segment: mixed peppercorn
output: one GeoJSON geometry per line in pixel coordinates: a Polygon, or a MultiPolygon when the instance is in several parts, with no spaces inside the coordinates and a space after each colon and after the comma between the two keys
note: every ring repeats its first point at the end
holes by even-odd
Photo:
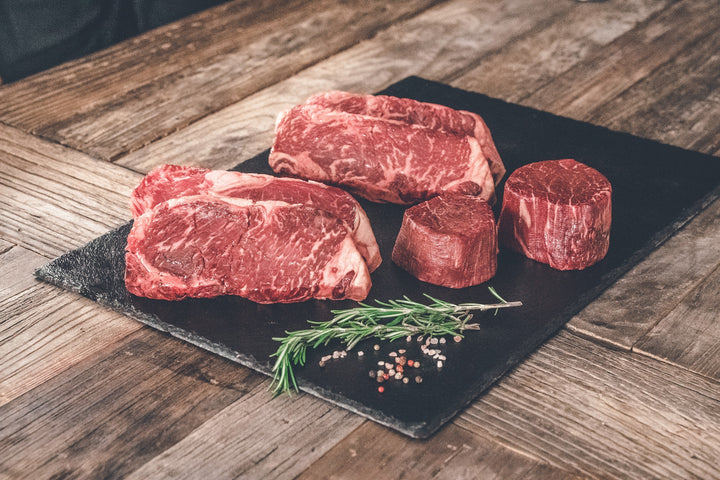
{"type": "MultiPolygon", "coordinates": [[[[376,369],[369,370],[368,376],[380,384],[391,381],[399,381],[405,384],[412,382],[419,384],[424,381],[419,367],[434,362],[436,369],[442,369],[447,358],[442,349],[447,342],[446,338],[428,337],[418,336],[415,341],[420,344],[419,349],[429,362],[423,360],[422,364],[417,358],[409,358],[408,348],[402,348],[389,352],[386,360],[378,360],[376,369]]],[[[329,360],[347,358],[347,351],[341,350],[322,357],[319,362],[319,367],[324,367],[329,360]]],[[[382,394],[386,388],[382,385],[378,385],[377,391],[382,394]]],[[[372,348],[377,353],[382,348],[376,343],[372,348]]],[[[459,335],[452,338],[456,342],[460,342],[463,338],[459,335]]],[[[357,357],[364,357],[364,351],[358,350],[357,357]]],[[[409,335],[406,339],[407,343],[412,342],[413,338],[409,335]]]]}

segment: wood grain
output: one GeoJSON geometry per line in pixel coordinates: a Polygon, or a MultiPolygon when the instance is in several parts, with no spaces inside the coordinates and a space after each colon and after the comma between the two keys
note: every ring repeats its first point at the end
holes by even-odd
{"type": "Polygon", "coordinates": [[[37,138],[13,128],[0,124],[0,237],[46,256],[54,256],[81,245],[95,237],[125,222],[130,218],[129,203],[130,192],[140,180],[141,176],[124,168],[91,158],[84,154],[37,138]]]}
{"type": "Polygon", "coordinates": [[[133,470],[181,439],[225,407],[249,392],[260,383],[261,377],[246,369],[149,329],[141,329],[113,348],[55,377],[15,400],[12,404],[0,407],[0,455],[4,460],[0,466],[0,474],[12,478],[60,478],[65,476],[99,478],[123,478],[133,470]]]}
{"type": "Polygon", "coordinates": [[[715,201],[687,225],[622,277],[594,301],[569,321],[568,328],[576,333],[626,349],[631,349],[635,343],[678,305],[686,294],[701,284],[720,263],[720,201],[715,201]]]}
{"type": "Polygon", "coordinates": [[[4,240],[0,238],[0,254],[5,252],[14,246],[15,245],[11,243],[4,240]]]}
{"type": "Polygon", "coordinates": [[[446,479],[450,480],[527,478],[540,479],[564,479],[581,478],[570,472],[545,464],[538,460],[508,449],[485,437],[478,436],[465,429],[449,424],[428,440],[408,440],[397,433],[367,421],[351,435],[338,444],[297,478],[301,480],[309,480],[321,478],[331,480],[412,478],[417,479],[446,479]]]}
{"type": "Polygon", "coordinates": [[[667,143],[712,154],[720,147],[720,125],[717,121],[720,116],[720,98],[718,91],[720,84],[720,19],[716,15],[714,25],[708,34],[697,39],[690,48],[685,49],[647,76],[616,97],[606,102],[592,111],[587,120],[602,124],[614,129],[640,135],[667,143]]]}
{"type": "MultiPolygon", "coordinates": [[[[64,64],[19,82],[3,86],[0,90],[0,120],[26,131],[35,132],[65,121],[70,117],[95,110],[101,111],[106,103],[152,86],[160,79],[166,79],[200,69],[208,69],[216,62],[220,63],[226,56],[248,48],[259,37],[266,40],[273,37],[278,45],[295,51],[307,35],[294,39],[294,31],[283,31],[280,27],[288,25],[290,19],[304,15],[307,27],[317,30],[322,26],[319,21],[313,24],[313,14],[331,6],[337,14],[342,6],[339,2],[317,2],[314,7],[297,0],[282,1],[268,0],[253,1],[234,0],[153,30],[81,59],[64,64]]],[[[373,16],[382,17],[374,20],[378,24],[402,17],[426,6],[428,1],[396,2],[393,8],[377,2],[366,2],[365,6],[346,6],[340,17],[345,18],[355,12],[359,21],[362,11],[367,17],[362,22],[373,21],[373,16]]],[[[359,24],[348,28],[359,35],[368,24],[359,24]]],[[[224,84],[229,80],[218,77],[217,82],[224,84]]],[[[329,31],[327,35],[340,33],[329,31]]]]}
{"type": "Polygon", "coordinates": [[[704,281],[687,294],[675,309],[654,326],[648,333],[635,344],[633,350],[670,362],[681,365],[714,379],[720,382],[720,310],[718,303],[720,296],[720,264],[704,281]]]}
{"type": "Polygon", "coordinates": [[[580,120],[586,119],[594,109],[620,94],[683,51],[689,49],[709,32],[717,28],[720,11],[715,0],[681,0],[641,24],[553,80],[523,100],[523,104],[580,120]]]}
{"type": "Polygon", "coordinates": [[[174,72],[184,69],[203,59],[211,58],[236,48],[233,35],[227,35],[228,30],[235,31],[252,22],[255,15],[266,18],[278,2],[271,0],[254,1],[233,1],[137,36],[106,49],[77,60],[68,62],[18,82],[3,86],[0,90],[1,120],[25,131],[32,132],[64,120],[73,115],[89,111],[110,100],[174,72]]]}
{"type": "Polygon", "coordinates": [[[553,17],[548,22],[504,45],[495,52],[485,57],[479,65],[454,79],[451,84],[456,87],[479,92],[498,98],[517,103],[546,84],[548,80],[556,78],[589,56],[596,55],[606,45],[632,29],[640,22],[666,7],[671,1],[635,0],[622,2],[584,3],[578,4],[565,15],[553,17]]]}
{"type": "Polygon", "coordinates": [[[30,390],[40,385],[95,353],[101,351],[131,333],[141,328],[140,324],[121,315],[109,311],[88,300],[40,283],[33,276],[34,269],[45,263],[47,259],[21,247],[15,247],[0,256],[0,405],[11,401],[30,390]]]}
{"type": "MultiPolygon", "coordinates": [[[[214,55],[204,55],[202,50],[193,52],[194,63],[184,63],[184,68],[167,72],[158,70],[150,81],[123,90],[127,92],[75,115],[70,105],[65,105],[66,118],[34,128],[32,131],[98,157],[110,160],[165,136],[217,110],[372,35],[387,24],[426,7],[433,0],[417,0],[388,3],[380,0],[347,3],[334,0],[321,0],[313,3],[295,1],[273,11],[253,11],[237,19],[217,32],[217,37],[229,48],[214,55]]],[[[188,49],[182,31],[176,31],[167,41],[169,49],[188,49]]],[[[156,63],[151,55],[149,61],[156,63]]]]}
{"type": "MultiPolygon", "coordinates": [[[[35,285],[36,281],[33,277],[32,272],[48,260],[41,256],[28,251],[20,247],[14,247],[8,242],[0,241],[0,301],[14,296],[35,285]]],[[[0,312],[0,318],[4,320],[7,318],[6,313],[0,312]]]]}
{"type": "Polygon", "coordinates": [[[203,478],[223,479],[228,478],[294,478],[328,450],[362,423],[363,419],[347,411],[305,394],[290,397],[282,396],[272,399],[269,389],[269,381],[264,381],[195,430],[183,440],[159,455],[130,475],[128,479],[203,478]]]}
{"type": "Polygon", "coordinates": [[[717,382],[680,368],[639,355],[606,349],[564,331],[547,343],[456,419],[454,423],[479,435],[486,435],[506,445],[543,459],[553,465],[596,478],[719,478],[717,460],[720,456],[720,401],[717,382]]]}
{"type": "Polygon", "coordinates": [[[30,271],[49,257],[79,245],[128,219],[127,196],[144,171],[165,162],[228,168],[269,147],[276,113],[317,91],[335,88],[372,93],[406,76],[419,75],[685,147],[720,155],[718,61],[720,15],[716,0],[672,0],[587,3],[532,0],[379,2],[236,0],[0,90],[0,478],[507,478],[720,478],[720,426],[717,301],[720,294],[720,202],[716,202],[575,318],[557,335],[431,439],[414,441],[307,395],[271,398],[267,378],[106,310],[80,297],[37,282],[30,271]]]}
{"type": "Polygon", "coordinates": [[[372,93],[410,75],[421,75],[430,79],[445,80],[475,66],[477,59],[553,16],[560,15],[572,6],[563,2],[549,3],[537,0],[506,2],[476,2],[468,0],[458,0],[436,6],[411,19],[397,23],[368,40],[360,43],[222,110],[144,148],[118,159],[117,163],[143,173],[161,163],[202,165],[211,168],[230,168],[270,147],[275,119],[280,112],[304,100],[313,93],[334,89],[372,93]]]}

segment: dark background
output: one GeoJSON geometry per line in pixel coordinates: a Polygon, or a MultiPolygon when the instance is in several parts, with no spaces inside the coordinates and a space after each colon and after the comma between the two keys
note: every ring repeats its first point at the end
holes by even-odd
{"type": "Polygon", "coordinates": [[[228,0],[0,0],[0,78],[2,83],[13,82],[64,62],[110,46],[123,40],[205,9],[223,3],[228,0]]]}

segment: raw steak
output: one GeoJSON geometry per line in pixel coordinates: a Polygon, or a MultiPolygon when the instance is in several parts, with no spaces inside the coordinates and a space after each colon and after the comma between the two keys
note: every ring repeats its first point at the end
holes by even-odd
{"type": "Polygon", "coordinates": [[[199,195],[203,194],[241,198],[257,201],[277,200],[293,204],[304,204],[328,212],[342,221],[350,230],[358,249],[365,259],[371,272],[381,264],[381,258],[376,240],[368,218],[364,210],[350,194],[338,188],[319,183],[289,178],[280,178],[268,175],[243,173],[230,171],[217,171],[194,167],[171,165],[163,165],[149,172],[133,192],[131,198],[131,207],[134,219],[159,203],[174,198],[191,195],[199,195]]]}
{"type": "Polygon", "coordinates": [[[125,281],[128,291],[133,294],[156,299],[177,300],[187,297],[213,297],[221,295],[238,295],[260,303],[281,303],[298,302],[313,298],[362,300],[367,296],[371,283],[367,266],[345,226],[334,216],[311,207],[270,201],[260,202],[207,195],[199,195],[173,199],[160,203],[136,219],[128,238],[125,281]]]}
{"type": "Polygon", "coordinates": [[[469,135],[477,139],[489,163],[495,185],[499,183],[506,170],[493,141],[490,131],[483,119],[475,113],[462,110],[456,110],[446,106],[409,99],[382,95],[365,95],[339,91],[331,91],[324,93],[316,94],[308,99],[306,103],[321,105],[329,109],[418,125],[459,135],[469,135]]]}
{"type": "Polygon", "coordinates": [[[275,139],[269,158],[270,165],[276,172],[337,185],[371,201],[410,204],[425,200],[442,193],[453,192],[477,195],[493,203],[495,198],[494,182],[487,159],[477,139],[466,135],[458,135],[417,125],[329,109],[316,104],[304,104],[292,108],[277,122],[275,139]]]}
{"type": "Polygon", "coordinates": [[[579,270],[594,264],[606,256],[609,246],[611,219],[611,186],[608,180],[597,170],[571,159],[538,162],[521,167],[511,174],[506,183],[503,195],[503,203],[499,220],[499,240],[501,245],[522,253],[528,257],[560,270],[579,270]]]}
{"type": "Polygon", "coordinates": [[[439,196],[409,208],[405,212],[402,223],[392,254],[392,261],[420,280],[434,284],[454,288],[463,288],[481,283],[493,277],[496,273],[498,248],[496,227],[494,215],[488,203],[477,197],[453,194],[439,196]]]}

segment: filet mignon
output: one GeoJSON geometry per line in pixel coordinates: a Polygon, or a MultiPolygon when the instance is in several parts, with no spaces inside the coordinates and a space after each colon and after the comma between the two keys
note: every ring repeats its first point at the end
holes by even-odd
{"type": "Polygon", "coordinates": [[[598,171],[572,159],[564,159],[537,162],[518,168],[508,178],[503,191],[503,199],[498,228],[500,245],[519,252],[532,259],[549,265],[553,268],[561,270],[579,270],[589,267],[604,258],[609,248],[611,220],[611,197],[612,189],[609,181],[598,171]]]}
{"type": "Polygon", "coordinates": [[[393,249],[392,261],[422,281],[452,288],[462,288],[485,282],[496,274],[498,246],[495,219],[491,208],[486,201],[478,197],[455,194],[448,194],[436,197],[407,209],[404,214],[402,224],[393,249]]]}

